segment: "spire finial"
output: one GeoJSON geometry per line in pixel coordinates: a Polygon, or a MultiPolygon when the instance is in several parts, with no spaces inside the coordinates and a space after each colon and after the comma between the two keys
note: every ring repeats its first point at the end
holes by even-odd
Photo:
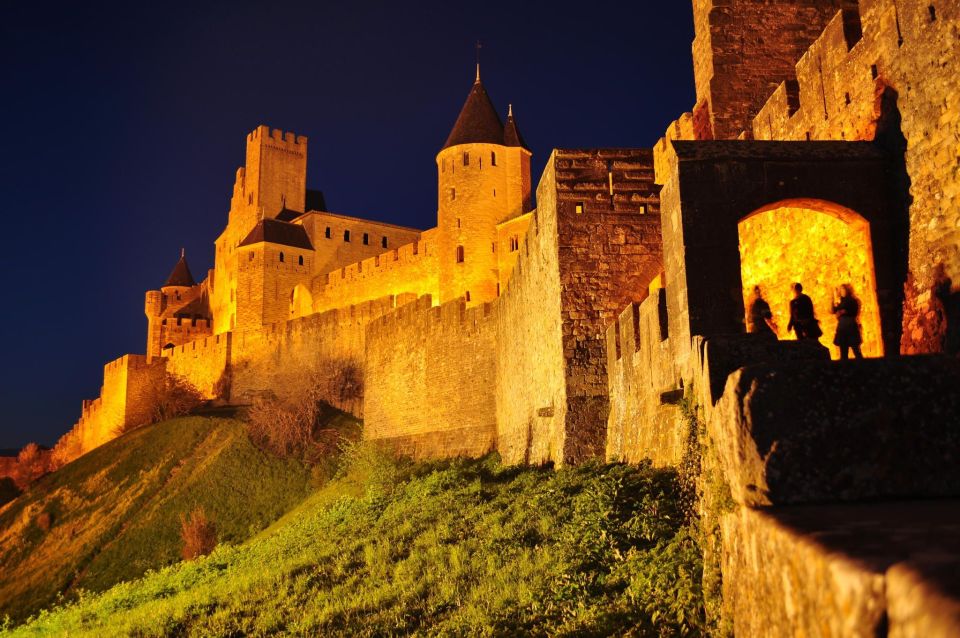
{"type": "Polygon", "coordinates": [[[513,117],[512,107],[512,103],[510,104],[508,104],[508,117],[513,117]]]}
{"type": "Polygon", "coordinates": [[[182,247],[181,250],[181,256],[180,254],[181,259],[185,258],[185,248],[182,247]]]}
{"type": "Polygon", "coordinates": [[[475,81],[479,83],[480,81],[480,50],[482,47],[482,43],[478,40],[476,43],[476,77],[475,81]]]}

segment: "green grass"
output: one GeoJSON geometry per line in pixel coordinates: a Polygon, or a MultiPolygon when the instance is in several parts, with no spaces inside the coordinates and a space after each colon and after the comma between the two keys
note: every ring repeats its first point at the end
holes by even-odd
{"type": "Polygon", "coordinates": [[[309,470],[298,462],[281,460],[263,453],[249,443],[242,421],[220,418],[186,417],[134,430],[93,451],[47,477],[0,512],[0,615],[19,620],[62,598],[69,601],[79,590],[100,591],[180,560],[179,515],[200,505],[217,525],[221,541],[239,543],[251,537],[303,500],[311,491],[309,470]],[[53,524],[45,532],[37,522],[41,513],[49,513],[53,524]]]}
{"type": "Polygon", "coordinates": [[[392,460],[362,444],[349,453],[348,470],[254,538],[242,544],[220,546],[212,555],[191,563],[179,563],[46,613],[11,631],[14,636],[52,635],[219,636],[261,635],[396,636],[636,635],[645,636],[700,635],[703,624],[700,553],[681,508],[676,474],[644,467],[592,464],[563,470],[502,468],[496,458],[416,465],[392,460]]]}

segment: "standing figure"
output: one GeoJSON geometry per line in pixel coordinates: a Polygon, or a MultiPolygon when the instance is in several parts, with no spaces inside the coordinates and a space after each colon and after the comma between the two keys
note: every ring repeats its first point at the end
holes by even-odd
{"type": "Polygon", "coordinates": [[[802,284],[794,283],[792,287],[794,297],[790,303],[790,321],[788,325],[788,331],[793,330],[798,340],[809,339],[818,339],[823,333],[819,326],[819,322],[816,318],[812,301],[809,296],[804,293],[802,284]]]}
{"type": "Polygon", "coordinates": [[[852,287],[848,284],[843,284],[838,291],[839,300],[833,307],[833,312],[838,317],[837,329],[834,342],[840,349],[841,360],[847,360],[851,348],[856,359],[862,359],[861,345],[862,339],[858,318],[861,304],[854,294],[852,287]]]}
{"type": "Polygon", "coordinates": [[[751,333],[775,335],[776,331],[776,325],[773,321],[773,317],[770,306],[763,298],[761,290],[759,286],[755,286],[753,290],[753,299],[750,306],[749,313],[749,321],[750,319],[749,332],[751,333]]]}

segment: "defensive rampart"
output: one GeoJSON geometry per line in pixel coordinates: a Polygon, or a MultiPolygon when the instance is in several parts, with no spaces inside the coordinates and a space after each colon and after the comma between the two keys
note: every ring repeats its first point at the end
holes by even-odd
{"type": "Polygon", "coordinates": [[[370,323],[367,329],[366,359],[365,438],[384,441],[402,453],[417,457],[479,456],[496,448],[496,413],[494,392],[496,324],[491,303],[468,308],[462,299],[434,307],[430,296],[426,296],[370,323]]]}
{"type": "Polygon", "coordinates": [[[438,261],[436,251],[435,229],[422,233],[420,240],[333,271],[315,278],[312,292],[315,300],[314,309],[319,312],[391,296],[404,295],[437,295],[438,285],[438,261]]]}
{"type": "Polygon", "coordinates": [[[232,355],[231,348],[233,333],[228,332],[198,339],[183,345],[163,350],[167,372],[190,382],[205,398],[212,399],[229,397],[230,365],[232,355]]]}

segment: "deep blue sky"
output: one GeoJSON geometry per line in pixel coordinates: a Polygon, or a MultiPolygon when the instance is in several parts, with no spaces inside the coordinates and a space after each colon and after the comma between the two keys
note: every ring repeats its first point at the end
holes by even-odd
{"type": "Polygon", "coordinates": [[[187,3],[59,4],[10,0],[0,3],[0,121],[3,125],[0,176],[5,236],[0,262],[6,275],[0,318],[3,351],[0,372],[0,448],[17,447],[33,440],[50,445],[78,418],[81,399],[98,395],[103,363],[124,353],[145,351],[144,291],[161,286],[183,246],[198,280],[212,264],[214,238],[224,228],[235,170],[243,161],[245,134],[261,123],[309,136],[308,186],[324,190],[330,210],[424,228],[436,225],[435,158],[473,82],[474,42],[481,39],[483,84],[501,112],[512,101],[521,131],[534,152],[535,183],[551,147],[652,145],[672,119],[694,104],[690,47],[693,35],[690,0],[659,2],[421,2],[187,3]]]}

